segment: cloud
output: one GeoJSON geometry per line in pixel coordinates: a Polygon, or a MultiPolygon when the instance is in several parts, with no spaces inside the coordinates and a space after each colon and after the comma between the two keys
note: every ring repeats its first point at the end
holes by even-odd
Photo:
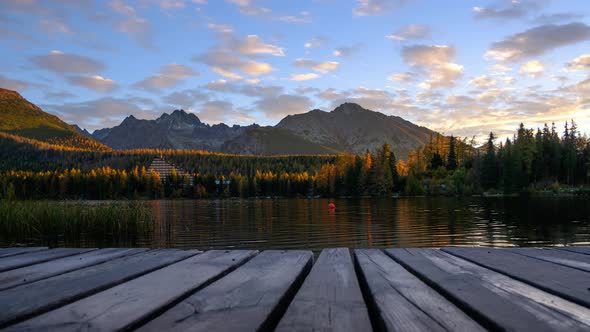
{"type": "Polygon", "coordinates": [[[104,78],[95,74],[94,76],[71,76],[67,77],[68,82],[74,85],[84,87],[91,90],[103,93],[110,92],[114,91],[117,87],[116,82],[111,79],[104,78]]]}
{"type": "Polygon", "coordinates": [[[305,74],[293,74],[290,78],[290,80],[295,81],[304,81],[316,79],[320,76],[314,73],[307,73],[305,74]]]}
{"type": "Polygon", "coordinates": [[[337,57],[342,57],[344,58],[349,57],[360,51],[362,47],[361,43],[349,46],[344,46],[336,48],[333,52],[333,55],[337,57]]]}
{"type": "Polygon", "coordinates": [[[125,34],[139,45],[144,48],[151,50],[154,49],[152,31],[150,22],[146,19],[138,15],[136,11],[132,6],[128,5],[121,0],[114,0],[109,3],[110,8],[124,18],[117,18],[113,20],[113,25],[114,29],[125,34]]]}
{"type": "Polygon", "coordinates": [[[274,71],[274,69],[270,64],[251,61],[241,64],[240,68],[243,72],[249,75],[254,76],[258,76],[270,73],[270,72],[274,71]]]}
{"type": "Polygon", "coordinates": [[[57,50],[55,50],[46,55],[34,56],[29,60],[38,67],[61,75],[67,73],[77,73],[82,74],[99,72],[104,70],[105,66],[103,63],[86,56],[71,54],[67,54],[57,50]]]}
{"type": "Polygon", "coordinates": [[[478,19],[510,20],[514,20],[523,18],[531,13],[539,10],[542,6],[544,1],[533,0],[527,1],[512,0],[508,6],[499,5],[495,5],[487,8],[483,7],[473,7],[474,17],[478,19]]]}
{"type": "Polygon", "coordinates": [[[590,54],[586,54],[577,57],[570,62],[566,64],[566,68],[570,70],[590,70],[590,54]]]}
{"type": "Polygon", "coordinates": [[[256,102],[257,108],[264,112],[267,117],[275,119],[285,117],[283,116],[306,112],[312,108],[313,104],[310,99],[304,96],[284,94],[281,95],[264,98],[256,102]]]}
{"type": "Polygon", "coordinates": [[[283,87],[279,86],[263,86],[259,85],[243,84],[235,82],[230,82],[223,80],[217,80],[207,83],[204,87],[205,89],[216,92],[225,93],[230,93],[244,95],[250,97],[267,97],[279,95],[283,92],[283,87]]]}
{"type": "Polygon", "coordinates": [[[233,112],[233,104],[229,102],[225,101],[209,101],[204,103],[200,106],[201,110],[198,114],[199,118],[208,123],[219,123],[224,122],[227,116],[233,112]]]}
{"type": "Polygon", "coordinates": [[[177,64],[168,64],[162,66],[159,73],[146,78],[143,80],[135,84],[136,87],[147,90],[155,90],[172,87],[177,85],[185,79],[190,77],[199,75],[200,74],[188,66],[177,64]]]}
{"type": "Polygon", "coordinates": [[[428,79],[418,85],[424,89],[430,89],[444,87],[451,87],[455,85],[456,80],[462,77],[464,68],[463,66],[452,62],[455,57],[455,49],[445,45],[414,45],[402,48],[402,57],[407,64],[413,67],[420,69],[428,74],[428,79]]]}
{"type": "Polygon", "coordinates": [[[388,12],[398,9],[408,2],[407,0],[357,0],[357,4],[352,13],[356,16],[369,16],[382,15],[388,12]]]}
{"type": "Polygon", "coordinates": [[[264,55],[281,56],[285,55],[283,48],[270,44],[266,44],[257,35],[250,35],[243,39],[236,38],[229,33],[223,37],[220,44],[214,46],[202,54],[193,56],[193,61],[204,63],[211,67],[213,71],[229,79],[236,80],[243,79],[242,75],[235,72],[237,70],[247,75],[256,76],[267,74],[275,70],[270,64],[258,61],[251,60],[251,58],[257,58],[264,55]]]}
{"type": "Polygon", "coordinates": [[[141,118],[154,118],[157,114],[152,111],[139,107],[137,102],[131,99],[106,97],[98,99],[82,102],[58,104],[51,104],[39,105],[45,110],[58,116],[66,122],[78,124],[80,127],[92,130],[107,127],[111,127],[117,125],[128,115],[134,115],[141,118]]]}
{"type": "Polygon", "coordinates": [[[584,15],[576,13],[555,13],[551,14],[544,14],[537,17],[531,22],[538,25],[555,24],[560,23],[569,22],[582,19],[584,15]]]}
{"type": "Polygon", "coordinates": [[[320,62],[309,59],[299,58],[294,61],[293,66],[299,68],[310,68],[317,72],[323,73],[323,74],[331,72],[339,69],[340,64],[338,62],[332,61],[320,62]]]}
{"type": "Polygon", "coordinates": [[[238,74],[224,69],[219,67],[212,67],[212,70],[216,73],[230,80],[241,80],[244,78],[238,74]]]}
{"type": "Polygon", "coordinates": [[[264,7],[257,7],[254,5],[254,1],[250,0],[225,0],[229,3],[236,5],[239,9],[240,13],[251,16],[257,16],[262,15],[269,14],[273,11],[271,9],[264,7]]]}
{"type": "Polygon", "coordinates": [[[590,27],[583,23],[568,23],[570,24],[559,25],[549,24],[536,27],[513,35],[502,41],[494,43],[486,53],[485,57],[494,59],[501,62],[515,62],[538,56],[557,48],[581,42],[590,39],[590,27]]]}
{"type": "Polygon", "coordinates": [[[267,54],[275,56],[284,56],[284,49],[280,47],[273,45],[269,44],[265,44],[257,35],[248,35],[245,39],[241,40],[235,40],[236,44],[231,46],[232,49],[243,55],[252,55],[267,54]]]}
{"type": "Polygon", "coordinates": [[[428,89],[444,87],[453,87],[458,79],[462,77],[465,68],[461,65],[453,63],[445,63],[434,67],[431,69],[429,79],[424,82],[420,84],[420,87],[428,89]]]}
{"type": "Polygon", "coordinates": [[[411,46],[402,47],[402,57],[406,63],[412,66],[430,67],[432,66],[441,65],[450,62],[455,56],[455,52],[454,48],[444,45],[415,45],[411,46]]]}
{"type": "Polygon", "coordinates": [[[327,42],[327,38],[325,37],[318,36],[311,38],[309,41],[304,44],[304,48],[308,48],[307,49],[311,48],[315,48],[320,47],[325,43],[327,42]]]}
{"type": "Polygon", "coordinates": [[[17,91],[21,91],[27,88],[29,85],[27,82],[15,79],[8,78],[0,75],[0,87],[5,89],[17,91]]]}
{"type": "Polygon", "coordinates": [[[543,63],[537,60],[533,60],[525,63],[521,65],[521,73],[529,76],[534,78],[538,78],[542,76],[544,72],[545,68],[545,67],[543,63]]]}
{"type": "Polygon", "coordinates": [[[367,109],[389,113],[394,105],[394,95],[388,91],[363,87],[358,87],[358,88],[337,93],[333,92],[326,94],[327,91],[324,91],[324,97],[335,97],[339,94],[341,98],[332,98],[330,107],[334,108],[345,102],[349,102],[356,103],[367,109]]]}
{"type": "Polygon", "coordinates": [[[487,75],[481,75],[469,81],[469,84],[473,85],[479,88],[489,88],[495,86],[497,83],[497,81],[491,77],[487,75]]]}
{"type": "Polygon", "coordinates": [[[216,23],[208,23],[207,27],[212,30],[220,34],[233,34],[234,32],[233,28],[229,25],[216,23]]]}
{"type": "Polygon", "coordinates": [[[387,79],[391,81],[405,83],[409,83],[413,82],[417,79],[417,75],[415,73],[409,72],[404,72],[400,73],[395,73],[388,76],[387,79]]]}
{"type": "Polygon", "coordinates": [[[414,40],[426,39],[430,37],[431,31],[430,27],[425,25],[408,25],[394,33],[386,36],[384,36],[388,39],[399,41],[414,40]]]}
{"type": "Polygon", "coordinates": [[[289,15],[279,16],[277,20],[288,23],[310,23],[312,22],[312,18],[310,13],[306,11],[302,11],[299,15],[289,15]]]}
{"type": "Polygon", "coordinates": [[[162,98],[163,102],[175,108],[187,109],[191,109],[195,105],[200,102],[208,101],[209,97],[207,94],[191,89],[188,90],[178,91],[167,95],[162,98]]]}
{"type": "Polygon", "coordinates": [[[332,100],[345,99],[348,95],[347,93],[339,92],[336,90],[332,88],[328,88],[328,89],[322,91],[316,94],[316,97],[326,100],[332,100]]]}

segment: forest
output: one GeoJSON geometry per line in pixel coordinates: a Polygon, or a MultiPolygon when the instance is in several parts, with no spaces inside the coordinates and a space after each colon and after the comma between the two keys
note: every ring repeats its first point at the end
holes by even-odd
{"type": "Polygon", "coordinates": [[[531,130],[521,124],[511,139],[499,142],[491,132],[486,143],[479,146],[472,140],[437,135],[427,144],[410,153],[408,160],[398,160],[390,146],[386,144],[376,151],[368,151],[363,155],[240,156],[188,150],[151,150],[99,151],[58,146],[6,134],[0,135],[0,198],[9,199],[125,199],[243,197],[335,197],[413,195],[446,195],[555,193],[588,194],[590,181],[590,139],[578,131],[576,124],[573,120],[564,124],[562,133],[554,125],[531,130]],[[158,173],[148,170],[153,157],[160,157],[191,175],[182,175],[178,171],[163,180],[158,173]]]}

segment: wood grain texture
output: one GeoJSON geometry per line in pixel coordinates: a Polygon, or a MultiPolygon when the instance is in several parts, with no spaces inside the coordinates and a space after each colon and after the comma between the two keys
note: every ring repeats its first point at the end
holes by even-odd
{"type": "Polygon", "coordinates": [[[257,253],[254,251],[239,250],[231,251],[213,250],[202,254],[194,256],[101,292],[42,315],[10,327],[6,330],[44,330],[77,331],[81,330],[104,331],[112,331],[130,328],[148,318],[153,314],[165,309],[177,300],[191,293],[203,285],[222,275],[230,269],[236,267],[257,253]]]}
{"type": "Polygon", "coordinates": [[[590,273],[521,255],[512,253],[508,251],[500,249],[484,248],[446,248],[442,250],[493,270],[507,275],[511,277],[585,306],[590,308],[590,273]]]}
{"type": "Polygon", "coordinates": [[[503,249],[513,253],[518,254],[548,262],[557,264],[572,268],[578,269],[586,272],[590,272],[590,255],[586,255],[563,250],[558,250],[547,248],[510,248],[508,249],[503,249]]]}
{"type": "Polygon", "coordinates": [[[477,318],[486,328],[515,331],[582,331],[590,329],[590,310],[584,307],[538,289],[529,285],[460,258],[436,249],[387,249],[386,253],[424,280],[433,288],[444,295],[473,317],[477,318]]]}
{"type": "Polygon", "coordinates": [[[276,331],[371,331],[371,324],[368,313],[359,285],[351,256],[347,248],[323,249],[321,254],[278,325],[276,331]]]}
{"type": "Polygon", "coordinates": [[[368,297],[377,320],[377,328],[384,331],[485,331],[482,327],[458,308],[386,255],[380,250],[369,249],[365,250],[355,250],[355,254],[361,275],[368,292],[368,297]]]}
{"type": "Polygon", "coordinates": [[[121,257],[147,251],[147,249],[138,248],[134,249],[121,249],[110,248],[106,249],[101,249],[81,254],[54,260],[7,271],[0,273],[0,291],[51,277],[90,266],[98,264],[121,257]]]}
{"type": "Polygon", "coordinates": [[[268,330],[274,327],[280,318],[277,312],[284,312],[286,306],[312,265],[314,255],[309,251],[281,251],[269,250],[262,253],[221,279],[191,296],[138,330],[143,331],[162,331],[166,330],[183,331],[249,331],[268,330]]]}
{"type": "Polygon", "coordinates": [[[57,249],[52,249],[39,251],[2,258],[0,260],[0,272],[6,271],[48,261],[91,251],[97,249],[63,248],[59,248],[57,249]]]}
{"type": "Polygon", "coordinates": [[[23,320],[30,317],[67,304],[84,297],[90,295],[144,274],[200,253],[199,251],[166,250],[154,250],[113,260],[97,265],[74,271],[2,291],[0,291],[0,327],[23,320]]]}
{"type": "Polygon", "coordinates": [[[0,258],[12,256],[27,253],[35,252],[39,251],[46,250],[49,248],[47,247],[12,247],[8,248],[0,248],[0,258]]]}

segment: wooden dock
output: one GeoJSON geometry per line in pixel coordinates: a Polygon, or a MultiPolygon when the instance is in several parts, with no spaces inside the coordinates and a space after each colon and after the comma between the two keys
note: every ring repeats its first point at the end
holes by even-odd
{"type": "Polygon", "coordinates": [[[84,330],[101,331],[124,330],[157,331],[170,330],[215,331],[460,331],[500,330],[513,331],[590,331],[590,247],[532,248],[505,249],[448,247],[440,249],[324,249],[316,261],[311,251],[195,250],[149,249],[0,248],[0,328],[10,331],[74,331],[84,330]]]}

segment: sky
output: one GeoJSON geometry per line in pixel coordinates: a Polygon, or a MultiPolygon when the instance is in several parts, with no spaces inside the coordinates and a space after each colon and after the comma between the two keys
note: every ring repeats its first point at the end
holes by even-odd
{"type": "Polygon", "coordinates": [[[91,131],[116,125],[130,114],[138,118],[153,119],[179,108],[194,113],[203,121],[209,123],[274,125],[286,115],[306,112],[316,108],[329,111],[344,102],[355,102],[368,109],[398,116],[448,135],[483,138],[491,131],[502,137],[510,137],[520,122],[534,128],[554,121],[561,132],[565,120],[575,119],[581,131],[590,133],[590,10],[588,0],[302,0],[106,0],[102,1],[66,0],[1,0],[0,5],[0,87],[16,90],[44,110],[91,131]]]}

